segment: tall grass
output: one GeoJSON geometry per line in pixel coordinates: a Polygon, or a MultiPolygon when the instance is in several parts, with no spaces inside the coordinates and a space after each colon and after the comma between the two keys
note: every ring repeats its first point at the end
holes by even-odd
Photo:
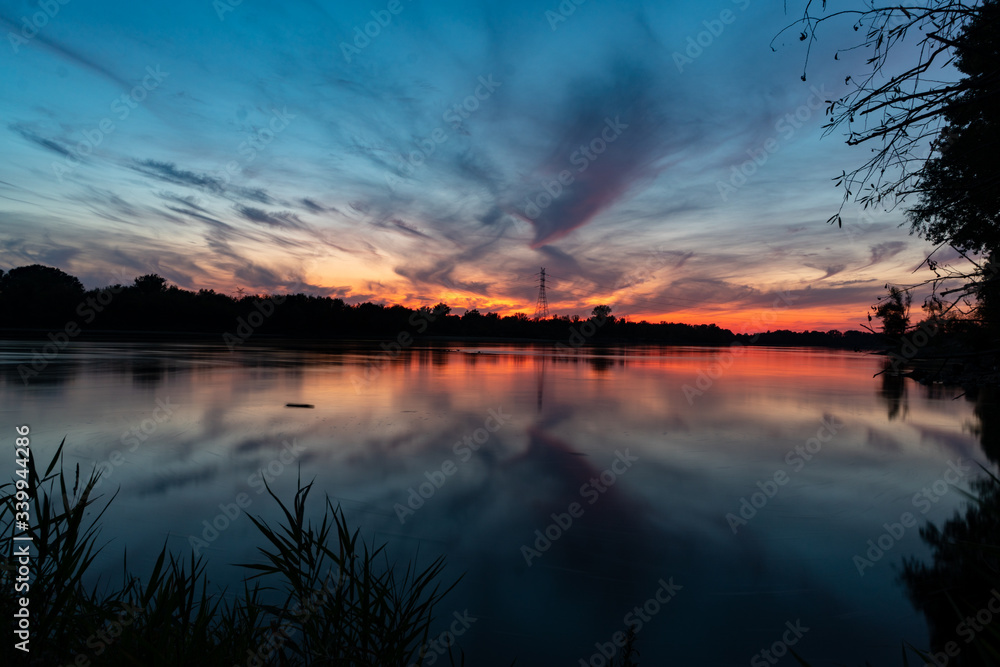
{"type": "Polygon", "coordinates": [[[9,632],[0,651],[0,663],[39,665],[154,665],[263,665],[286,666],[311,665],[354,667],[425,664],[422,648],[428,638],[436,606],[459,582],[442,583],[443,556],[424,567],[389,562],[384,546],[369,547],[348,524],[342,510],[326,498],[322,518],[315,521],[307,517],[307,500],[313,484],[300,484],[290,508],[268,489],[284,516],[276,528],[259,518],[251,518],[262,538],[257,561],[240,565],[248,572],[234,601],[226,602],[225,590],[211,590],[202,557],[174,555],[164,545],[149,573],[138,577],[128,567],[127,553],[123,553],[121,582],[93,581],[87,575],[104,547],[98,545],[100,520],[115,496],[102,503],[92,493],[100,475],[95,471],[82,482],[77,465],[71,489],[63,465],[63,441],[42,474],[29,459],[27,489],[32,516],[28,533],[33,539],[29,593],[13,593],[18,564],[15,557],[15,524],[15,489],[12,483],[0,486],[0,614],[10,622],[21,595],[30,598],[30,654],[17,650],[9,632]]]}

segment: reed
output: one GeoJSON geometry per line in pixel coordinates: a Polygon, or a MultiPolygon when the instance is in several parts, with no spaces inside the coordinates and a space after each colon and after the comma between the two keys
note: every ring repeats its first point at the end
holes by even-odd
{"type": "MultiPolygon", "coordinates": [[[[383,545],[374,548],[359,537],[359,529],[351,530],[341,508],[326,498],[320,519],[307,517],[307,500],[313,485],[300,482],[290,507],[267,488],[284,517],[276,527],[251,516],[262,538],[257,561],[238,565],[246,570],[242,588],[232,601],[226,601],[226,590],[210,586],[203,557],[175,555],[164,545],[148,574],[139,577],[129,569],[127,551],[123,552],[121,582],[99,581],[87,575],[106,545],[99,545],[100,520],[117,494],[103,502],[93,492],[100,475],[96,470],[82,481],[77,464],[70,489],[62,462],[65,438],[42,473],[29,459],[26,490],[32,519],[27,533],[33,539],[29,597],[31,631],[29,654],[13,648],[14,641],[3,641],[1,664],[56,665],[167,665],[338,666],[349,667],[426,664],[421,652],[435,617],[434,608],[459,582],[442,583],[445,560],[440,556],[421,569],[415,562],[390,563],[383,545]]],[[[15,531],[16,488],[11,482],[0,486],[0,586],[0,613],[9,620],[17,608],[16,580],[15,531]]]]}

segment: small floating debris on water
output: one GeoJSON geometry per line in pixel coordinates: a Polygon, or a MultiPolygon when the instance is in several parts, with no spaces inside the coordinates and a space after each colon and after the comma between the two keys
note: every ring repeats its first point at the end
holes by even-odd
{"type": "Polygon", "coordinates": [[[316,407],[312,404],[287,403],[285,407],[296,408],[314,408],[316,407]]]}

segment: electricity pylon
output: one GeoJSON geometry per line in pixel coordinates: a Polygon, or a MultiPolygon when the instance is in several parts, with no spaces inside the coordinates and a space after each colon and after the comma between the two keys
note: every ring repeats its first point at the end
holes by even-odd
{"type": "Polygon", "coordinates": [[[534,317],[536,321],[540,319],[547,319],[549,315],[546,292],[546,270],[543,266],[540,271],[539,292],[534,317]]]}

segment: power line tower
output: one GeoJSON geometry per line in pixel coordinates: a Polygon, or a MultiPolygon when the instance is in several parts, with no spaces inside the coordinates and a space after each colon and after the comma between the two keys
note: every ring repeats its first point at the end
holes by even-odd
{"type": "Polygon", "coordinates": [[[546,269],[542,266],[539,276],[539,293],[534,316],[534,320],[545,319],[549,318],[546,290],[546,269]]]}

